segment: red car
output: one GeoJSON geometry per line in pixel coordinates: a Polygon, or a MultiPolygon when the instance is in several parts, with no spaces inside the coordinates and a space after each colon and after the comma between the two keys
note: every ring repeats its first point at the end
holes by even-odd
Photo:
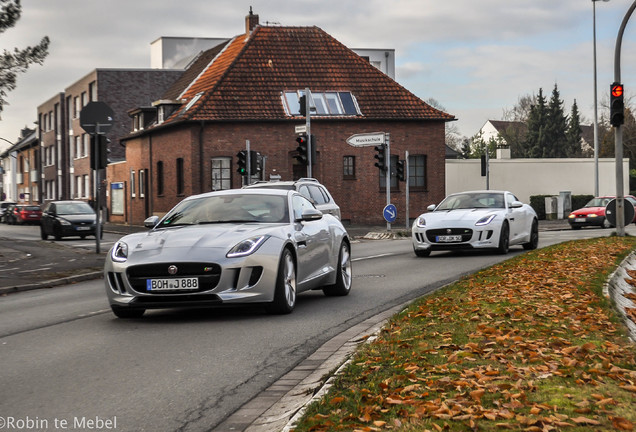
{"type": "Polygon", "coordinates": [[[9,207],[5,216],[8,224],[25,224],[30,223],[39,224],[41,219],[42,213],[40,206],[36,205],[25,205],[17,204],[9,207]]]}
{"type": "MultiPolygon", "coordinates": [[[[608,228],[612,226],[605,216],[605,209],[608,203],[616,197],[613,196],[604,196],[594,198],[587,203],[583,208],[573,211],[568,217],[568,221],[572,229],[578,229],[585,226],[597,226],[605,228],[608,228]]],[[[636,197],[627,194],[624,199],[636,207],[636,197]]],[[[636,223],[636,215],[633,221],[636,223]]]]}

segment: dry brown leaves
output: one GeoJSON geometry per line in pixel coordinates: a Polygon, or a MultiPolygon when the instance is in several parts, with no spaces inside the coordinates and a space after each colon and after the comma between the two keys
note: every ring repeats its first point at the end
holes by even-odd
{"type": "Polygon", "coordinates": [[[490,421],[488,428],[545,431],[588,427],[592,430],[634,430],[636,398],[636,363],[634,346],[624,336],[601,294],[588,288],[592,277],[613,270],[617,255],[633,249],[635,242],[605,238],[537,251],[490,268],[460,282],[455,288],[427,297],[391,322],[350,368],[355,376],[344,377],[323,414],[316,414],[312,431],[341,430],[369,431],[398,429],[405,424],[427,425],[418,430],[478,430],[490,421]],[[625,408],[619,401],[630,401],[632,408],[625,408]]]}

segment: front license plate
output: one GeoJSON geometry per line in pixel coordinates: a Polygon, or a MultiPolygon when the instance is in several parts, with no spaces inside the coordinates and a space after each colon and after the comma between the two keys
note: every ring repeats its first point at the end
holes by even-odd
{"type": "Polygon", "coordinates": [[[462,236],[460,235],[443,235],[441,236],[437,236],[436,239],[437,242],[461,242],[462,240],[462,236]]]}
{"type": "Polygon", "coordinates": [[[148,279],[146,284],[147,286],[147,291],[181,290],[191,290],[198,289],[198,278],[173,278],[171,279],[148,279]]]}
{"type": "Polygon", "coordinates": [[[90,227],[77,227],[76,229],[79,231],[85,231],[90,230],[90,227]]]}
{"type": "Polygon", "coordinates": [[[586,222],[586,219],[584,218],[575,218],[575,222],[586,222]]]}

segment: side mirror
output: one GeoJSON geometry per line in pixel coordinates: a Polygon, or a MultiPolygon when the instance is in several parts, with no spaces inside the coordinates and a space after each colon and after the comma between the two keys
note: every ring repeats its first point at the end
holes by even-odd
{"type": "Polygon", "coordinates": [[[523,205],[523,203],[519,201],[513,201],[511,204],[511,208],[521,208],[523,205]]]}
{"type": "Polygon", "coordinates": [[[157,224],[159,220],[159,217],[157,216],[152,216],[144,220],[144,227],[150,229],[154,228],[157,224]]]}
{"type": "Polygon", "coordinates": [[[320,211],[314,208],[309,208],[304,210],[301,216],[301,220],[304,221],[310,221],[319,220],[323,217],[323,213],[320,211]]]}
{"type": "Polygon", "coordinates": [[[434,204],[432,204],[428,206],[427,209],[429,211],[434,211],[436,207],[436,205],[434,204]]]}

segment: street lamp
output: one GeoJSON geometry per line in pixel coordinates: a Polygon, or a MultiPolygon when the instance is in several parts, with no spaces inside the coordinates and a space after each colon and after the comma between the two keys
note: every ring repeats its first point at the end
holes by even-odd
{"type": "Polygon", "coordinates": [[[592,0],[593,8],[593,51],[594,73],[594,149],[594,196],[599,196],[599,178],[598,155],[598,149],[599,145],[598,140],[598,123],[597,100],[597,76],[596,43],[596,22],[595,3],[598,1],[608,2],[610,0],[592,0]]]}

